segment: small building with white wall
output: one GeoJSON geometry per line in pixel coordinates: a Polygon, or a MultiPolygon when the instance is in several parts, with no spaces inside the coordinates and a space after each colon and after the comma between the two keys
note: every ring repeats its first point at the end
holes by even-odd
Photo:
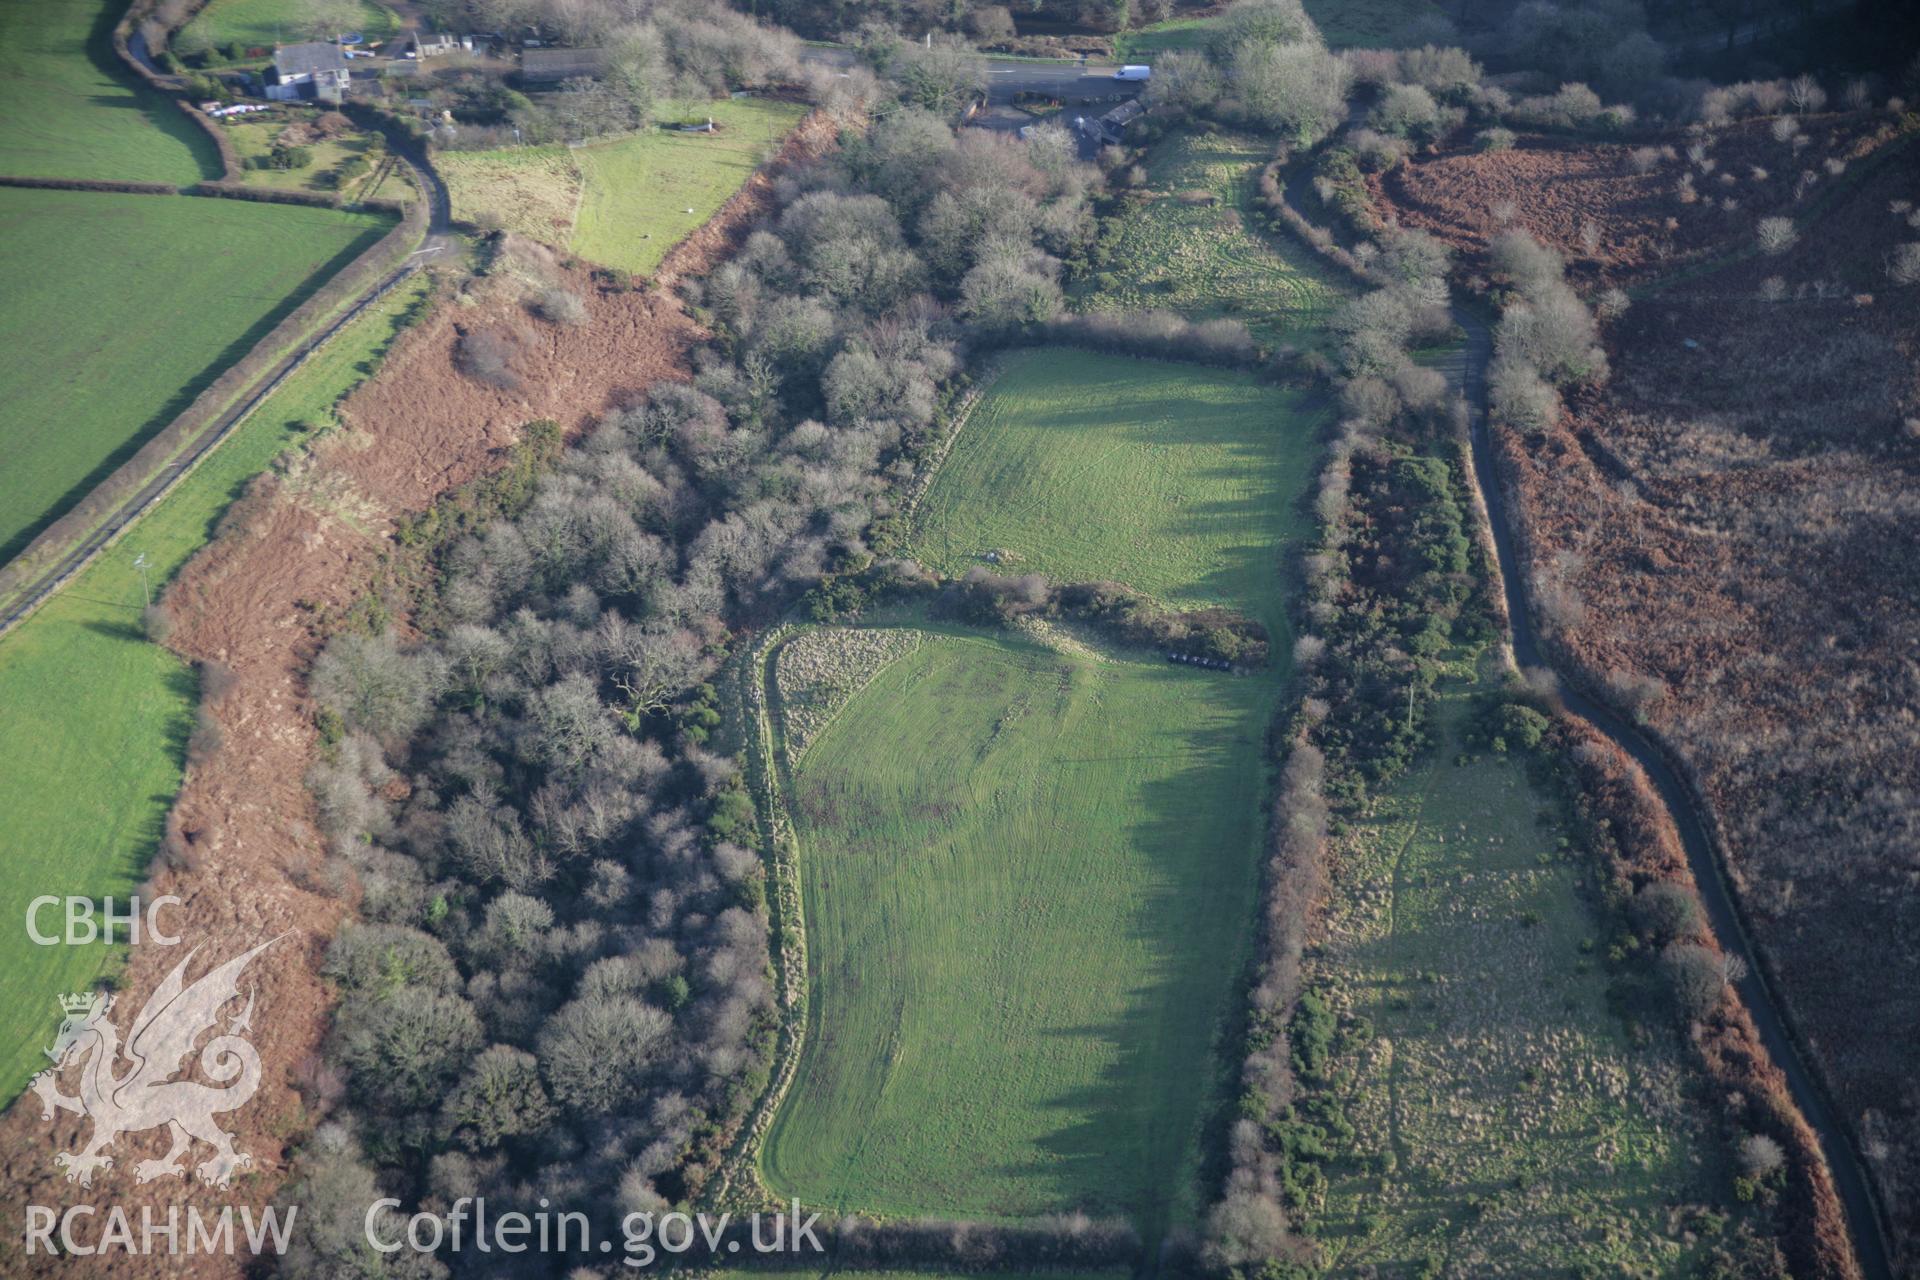
{"type": "Polygon", "coordinates": [[[270,99],[281,101],[314,100],[338,103],[346,91],[349,79],[349,64],[340,46],[327,42],[307,42],[280,47],[275,53],[273,66],[266,74],[265,94],[270,99]]]}

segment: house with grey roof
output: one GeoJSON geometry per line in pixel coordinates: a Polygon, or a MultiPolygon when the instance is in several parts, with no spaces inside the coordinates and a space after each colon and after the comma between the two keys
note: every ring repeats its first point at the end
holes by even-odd
{"type": "Polygon", "coordinates": [[[338,103],[346,91],[349,78],[349,63],[339,45],[315,41],[282,46],[275,52],[273,65],[266,74],[265,94],[269,99],[284,101],[310,100],[338,103]]]}

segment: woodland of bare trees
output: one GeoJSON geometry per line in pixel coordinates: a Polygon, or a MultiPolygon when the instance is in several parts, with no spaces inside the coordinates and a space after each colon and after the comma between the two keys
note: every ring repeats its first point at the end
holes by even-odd
{"type": "MultiPolygon", "coordinates": [[[[958,138],[938,118],[906,110],[781,188],[779,214],[692,294],[716,332],[691,382],[656,385],[635,408],[608,415],[579,447],[549,451],[550,467],[499,519],[441,552],[434,635],[412,647],[382,633],[338,635],[316,664],[311,685],[331,745],[312,780],[331,839],[362,887],[361,920],[340,935],[326,964],[343,997],[318,1094],[331,1113],[305,1156],[298,1277],[389,1274],[340,1215],[365,1212],[352,1193],[374,1179],[416,1207],[482,1194],[503,1211],[541,1197],[589,1210],[601,1223],[696,1196],[765,1076],[772,1029],[767,919],[750,802],[717,734],[713,678],[736,622],[762,616],[830,570],[867,562],[864,532],[934,419],[968,341],[1048,319],[1058,306],[1058,259],[1086,242],[1088,174],[1052,133],[1028,143],[974,132],[958,138]]],[[[487,1273],[470,1253],[448,1260],[453,1274],[487,1273]]]]}

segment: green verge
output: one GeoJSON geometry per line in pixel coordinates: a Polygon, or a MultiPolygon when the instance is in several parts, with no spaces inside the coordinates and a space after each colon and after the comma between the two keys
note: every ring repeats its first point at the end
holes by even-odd
{"type": "Polygon", "coordinates": [[[1603,943],[1555,809],[1529,782],[1523,758],[1465,751],[1465,725],[1479,686],[1458,663],[1441,684],[1434,718],[1442,749],[1377,794],[1338,839],[1325,942],[1309,969],[1310,984],[1347,1023],[1328,1097],[1351,1130],[1326,1164],[1327,1194],[1310,1217],[1335,1272],[1427,1273],[1437,1263],[1450,1271],[1479,1275],[1504,1262],[1531,1274],[1688,1275],[1728,1222],[1709,1207],[1729,1203],[1714,1136],[1687,1096],[1690,1070],[1676,1037],[1662,1027],[1630,1029],[1610,1006],[1603,943]]]}
{"type": "Polygon", "coordinates": [[[39,1051],[58,1026],[57,993],[83,989],[113,965],[118,951],[103,946],[36,947],[19,927],[30,899],[44,894],[124,898],[138,884],[178,785],[196,694],[194,674],[172,654],[143,639],[143,586],[133,561],[144,554],[156,592],[208,539],[216,522],[249,481],[284,453],[333,425],[332,406],[371,372],[428,285],[423,276],[400,287],[360,316],[295,374],[188,477],[103,556],[31,618],[0,640],[0,718],[0,915],[16,924],[0,940],[0,1042],[12,1047],[0,1061],[0,1098],[11,1098],[44,1060],[39,1051]]]}
{"type": "Polygon", "coordinates": [[[1325,263],[1291,238],[1262,232],[1266,215],[1256,207],[1258,174],[1273,155],[1274,143],[1253,134],[1210,130],[1198,132],[1175,131],[1151,145],[1145,158],[1146,185],[1111,218],[1095,250],[1096,270],[1070,291],[1076,309],[1087,311],[1171,309],[1191,319],[1226,317],[1244,322],[1259,340],[1307,346],[1327,342],[1323,322],[1350,290],[1325,263]]]}
{"type": "Polygon", "coordinates": [[[1288,548],[1302,535],[1293,505],[1309,483],[1316,460],[1312,439],[1324,415],[1307,394],[1276,388],[1248,374],[1053,347],[1009,357],[916,511],[913,555],[945,576],[957,577],[999,552],[999,573],[1039,572],[1061,582],[1115,579],[1173,605],[1225,604],[1242,609],[1269,626],[1277,653],[1289,648],[1288,625],[1276,585],[1288,548]]]}
{"type": "MultiPolygon", "coordinates": [[[[0,0],[0,175],[185,183],[220,178],[223,169],[211,140],[166,97],[141,85],[120,63],[111,46],[110,34],[124,6],[104,0],[0,0]]],[[[72,265],[64,256],[48,269],[72,265]]]]}
{"type": "Polygon", "coordinates": [[[1011,638],[940,634],[880,672],[800,759],[789,800],[796,824],[809,945],[809,1032],[799,1072],[763,1148],[764,1173],[772,1190],[835,1209],[1010,1219],[1073,1209],[1130,1215],[1150,1238],[1194,1219],[1199,1132],[1219,1078],[1211,1051],[1246,958],[1255,898],[1265,776],[1260,746],[1275,694],[1272,682],[1070,655],[1011,638]]]}
{"type": "Polygon", "coordinates": [[[227,200],[0,187],[0,292],[9,300],[0,322],[0,562],[17,554],[37,532],[89,492],[304,299],[392,227],[385,216],[227,200]]]}

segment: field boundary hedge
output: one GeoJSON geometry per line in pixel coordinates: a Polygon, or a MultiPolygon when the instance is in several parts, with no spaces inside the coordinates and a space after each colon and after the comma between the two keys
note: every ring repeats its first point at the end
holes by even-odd
{"type": "Polygon", "coordinates": [[[351,201],[321,192],[247,185],[239,182],[224,181],[197,183],[181,190],[183,195],[353,211],[369,211],[402,215],[409,202],[386,199],[351,201]]]}
{"type": "Polygon", "coordinates": [[[767,901],[775,938],[773,954],[780,1011],[775,1060],[768,1085],[710,1184],[707,1199],[720,1206],[737,1184],[767,1198],[757,1170],[761,1143],[793,1081],[804,1042],[807,986],[805,925],[795,844],[782,786],[782,754],[776,732],[778,709],[772,666],[781,647],[804,629],[783,621],[735,659],[729,678],[734,688],[728,706],[733,729],[745,757],[744,775],[755,804],[757,832],[770,881],[767,901]]]}
{"type": "Polygon", "coordinates": [[[923,456],[913,475],[908,481],[897,508],[897,517],[911,530],[918,507],[980,401],[998,380],[1003,366],[997,355],[991,355],[981,362],[979,368],[971,374],[971,381],[949,414],[951,424],[942,437],[923,456]]]}
{"type": "Polygon", "coordinates": [[[181,189],[170,184],[101,179],[13,176],[0,176],[0,186],[33,189],[82,191],[167,196],[181,194],[181,189]]]}
{"type": "Polygon", "coordinates": [[[101,553],[190,472],[300,366],[349,322],[414,269],[404,261],[428,223],[425,202],[414,203],[392,229],[281,321],[126,462],[0,569],[0,600],[9,610],[0,616],[0,636],[32,614],[101,553]],[[348,308],[317,334],[311,332],[344,306],[348,308]],[[34,574],[53,574],[35,584],[34,574]]]}

